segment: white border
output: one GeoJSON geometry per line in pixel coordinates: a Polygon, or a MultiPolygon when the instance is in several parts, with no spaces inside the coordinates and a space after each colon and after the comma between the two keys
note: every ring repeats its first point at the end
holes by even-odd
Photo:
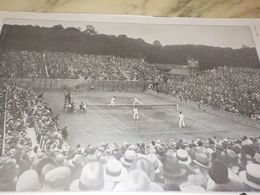
{"type": "MultiPolygon", "coordinates": [[[[124,15],[118,15],[96,14],[81,14],[45,13],[16,12],[10,12],[0,11],[0,31],[1,29],[5,18],[20,19],[47,20],[66,21],[89,22],[112,22],[146,24],[169,24],[192,25],[210,25],[233,26],[246,26],[250,27],[252,34],[256,47],[258,54],[258,58],[260,55],[260,19],[223,19],[215,18],[211,19],[207,18],[187,18],[165,17],[142,16],[124,15]]],[[[44,195],[48,194],[49,195],[78,194],[104,194],[103,192],[53,192],[41,192],[40,194],[44,195]]],[[[238,195],[243,192],[207,192],[203,195],[217,195],[221,194],[238,195]]],[[[36,195],[38,192],[31,193],[5,192],[0,192],[0,194],[18,195],[25,194],[32,194],[36,195]]],[[[182,195],[184,194],[189,195],[202,194],[200,193],[194,193],[172,192],[162,192],[165,194],[178,194],[182,195]]],[[[161,195],[162,193],[155,193],[151,192],[146,194],[161,195]]],[[[145,193],[137,192],[139,193],[133,193],[136,195],[143,194],[145,193]]],[[[254,192],[248,193],[249,194],[258,194],[260,193],[254,192]]],[[[105,194],[114,194],[113,192],[106,192],[105,194]]],[[[129,193],[119,193],[122,194],[131,194],[129,193]]]]}
{"type": "Polygon", "coordinates": [[[3,23],[6,18],[13,19],[45,20],[66,21],[89,22],[108,22],[125,23],[148,24],[168,24],[191,25],[202,25],[211,26],[209,25],[216,26],[216,25],[223,26],[248,26],[251,30],[252,36],[255,43],[256,48],[258,55],[259,60],[260,58],[260,19],[256,19],[250,18],[249,19],[243,18],[231,18],[191,18],[163,17],[145,16],[125,15],[120,15],[98,14],[83,14],[79,13],[75,14],[67,13],[46,13],[24,12],[12,12],[0,11],[0,26],[0,30],[1,30],[3,23]]]}

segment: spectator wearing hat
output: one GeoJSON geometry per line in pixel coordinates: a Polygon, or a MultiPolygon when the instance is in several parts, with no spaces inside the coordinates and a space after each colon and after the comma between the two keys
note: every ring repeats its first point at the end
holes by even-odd
{"type": "Polygon", "coordinates": [[[108,180],[105,180],[103,164],[97,161],[92,161],[85,164],[82,170],[80,178],[71,182],[70,187],[70,191],[110,191],[112,190],[114,185],[112,181],[108,180]]]}
{"type": "Polygon", "coordinates": [[[180,187],[179,189],[180,184],[181,184],[188,180],[187,179],[188,174],[187,169],[182,166],[179,162],[175,154],[173,153],[168,153],[164,161],[163,166],[164,184],[164,190],[169,191],[180,191],[180,187]]]}
{"type": "Polygon", "coordinates": [[[45,158],[39,159],[36,161],[35,162],[33,166],[33,168],[38,174],[41,180],[42,182],[44,178],[43,178],[42,174],[42,170],[45,165],[50,164],[55,165],[55,161],[51,158],[47,157],[43,157],[45,158]]]}
{"type": "Polygon", "coordinates": [[[146,156],[149,161],[150,159],[150,163],[151,162],[153,166],[155,171],[153,172],[155,172],[154,181],[158,183],[162,183],[164,182],[163,177],[163,165],[162,163],[158,158],[156,154],[150,153],[151,154],[147,154],[146,156]]]}
{"type": "Polygon", "coordinates": [[[42,184],[44,181],[45,176],[47,172],[57,167],[56,166],[55,164],[50,164],[52,163],[44,165],[42,169],[41,168],[40,180],[42,184]]]}
{"type": "Polygon", "coordinates": [[[19,161],[18,166],[19,164],[19,174],[20,174],[27,170],[31,168],[32,164],[32,162],[29,156],[29,154],[25,153],[27,154],[24,154],[22,155],[20,160],[19,161]]]}
{"type": "Polygon", "coordinates": [[[202,193],[206,191],[202,186],[189,183],[190,182],[184,182],[186,183],[182,183],[180,186],[180,191],[186,193],[202,193]]]}
{"type": "Polygon", "coordinates": [[[142,157],[139,157],[134,160],[131,167],[130,166],[130,170],[141,170],[145,172],[152,182],[153,180],[154,182],[155,174],[155,170],[153,166],[153,165],[150,160],[148,160],[146,156],[142,157]]]}
{"type": "Polygon", "coordinates": [[[59,154],[56,154],[55,158],[55,162],[57,166],[63,166],[67,164],[65,157],[62,153],[57,153],[59,154]]]}
{"type": "Polygon", "coordinates": [[[46,173],[44,177],[44,181],[42,189],[42,191],[66,191],[64,190],[68,189],[69,179],[70,179],[71,171],[68,167],[62,166],[64,167],[57,167],[50,170],[46,173]]]}
{"type": "Polygon", "coordinates": [[[34,170],[28,170],[24,172],[19,176],[19,177],[16,184],[16,191],[19,192],[26,192],[39,191],[41,187],[41,183],[37,172],[34,170]]]}
{"type": "Polygon", "coordinates": [[[191,166],[194,172],[194,174],[189,175],[188,178],[189,183],[192,184],[200,186],[204,188],[208,187],[207,186],[208,178],[208,170],[210,166],[210,157],[204,152],[200,151],[196,151],[194,155],[194,158],[191,166]]]}
{"type": "Polygon", "coordinates": [[[17,166],[16,161],[15,159],[10,159],[5,157],[1,157],[0,160],[0,191],[15,191],[17,176],[18,170],[17,166]]]}
{"type": "Polygon", "coordinates": [[[246,169],[240,172],[239,175],[239,176],[244,184],[248,187],[248,191],[260,191],[260,176],[259,172],[260,168],[260,164],[253,163],[249,163],[248,165],[247,163],[246,169]]]}
{"type": "Polygon", "coordinates": [[[113,159],[111,159],[106,163],[104,168],[105,170],[105,180],[108,180],[113,182],[114,184],[114,186],[124,179],[127,175],[128,174],[126,169],[119,160],[113,159]]]}
{"type": "Polygon", "coordinates": [[[185,165],[188,166],[191,164],[192,160],[187,151],[183,149],[178,149],[176,152],[176,156],[179,162],[180,163],[185,165]]]}
{"type": "Polygon", "coordinates": [[[226,149],[228,150],[222,152],[220,156],[220,160],[225,163],[228,168],[232,170],[235,174],[239,174],[238,173],[240,170],[241,169],[239,165],[238,164],[238,156],[233,150],[229,149],[226,149]]]}
{"type": "Polygon", "coordinates": [[[212,191],[245,191],[245,189],[246,189],[244,185],[238,177],[237,175],[236,175],[227,169],[229,168],[223,162],[219,160],[216,160],[212,162],[212,163],[208,173],[209,173],[209,182],[208,180],[207,190],[212,191]]]}
{"type": "Polygon", "coordinates": [[[135,151],[131,150],[126,150],[126,152],[125,152],[123,157],[120,158],[120,160],[125,168],[128,169],[130,168],[133,162],[137,157],[137,155],[135,151]]]}
{"type": "Polygon", "coordinates": [[[143,191],[154,192],[162,192],[163,190],[163,188],[159,185],[155,183],[150,180],[146,173],[141,170],[134,170],[130,171],[127,177],[115,186],[114,190],[112,191],[119,192],[139,192],[143,191]]]}
{"type": "Polygon", "coordinates": [[[76,154],[73,158],[68,161],[68,165],[71,170],[71,181],[75,180],[75,179],[79,178],[82,171],[83,166],[85,161],[84,156],[80,154],[76,154]]]}
{"type": "Polygon", "coordinates": [[[260,153],[258,152],[256,152],[253,159],[253,163],[258,164],[260,164],[260,153]]]}

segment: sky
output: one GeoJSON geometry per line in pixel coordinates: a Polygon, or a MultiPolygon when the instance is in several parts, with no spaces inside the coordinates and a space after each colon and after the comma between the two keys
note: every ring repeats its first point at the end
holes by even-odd
{"type": "Polygon", "coordinates": [[[100,34],[116,35],[123,34],[133,38],[140,38],[149,43],[153,43],[155,40],[159,40],[162,45],[175,45],[192,44],[222,47],[240,48],[244,45],[251,47],[256,47],[249,27],[233,26],[208,26],[191,25],[169,24],[147,24],[125,23],[103,23],[85,22],[45,20],[28,20],[6,19],[4,23],[7,24],[30,25],[36,25],[40,26],[49,27],[60,24],[65,27],[63,28],[72,27],[84,29],[86,25],[93,25],[100,34]]]}

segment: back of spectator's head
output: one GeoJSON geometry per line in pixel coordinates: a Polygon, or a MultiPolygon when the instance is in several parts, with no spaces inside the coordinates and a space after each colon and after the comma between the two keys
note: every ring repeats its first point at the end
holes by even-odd
{"type": "Polygon", "coordinates": [[[114,185],[112,181],[106,180],[105,179],[104,174],[104,170],[103,166],[100,162],[96,161],[92,161],[85,164],[81,172],[80,178],[76,180],[73,181],[70,185],[70,191],[111,191],[114,185]]]}
{"type": "Polygon", "coordinates": [[[130,170],[140,170],[144,171],[151,180],[154,180],[155,173],[155,169],[154,169],[153,165],[150,160],[147,159],[147,157],[138,157],[138,158],[133,161],[135,162],[133,162],[131,167],[130,170]]]}
{"type": "Polygon", "coordinates": [[[57,167],[50,170],[45,174],[44,178],[44,182],[46,186],[45,186],[47,191],[50,190],[50,191],[55,190],[65,190],[65,189],[69,183],[68,183],[70,179],[71,172],[70,168],[64,166],[62,167],[57,167]]]}
{"type": "Polygon", "coordinates": [[[0,191],[11,191],[15,190],[15,184],[18,172],[16,161],[15,159],[10,159],[6,157],[1,157],[0,160],[0,191]]]}
{"type": "Polygon", "coordinates": [[[105,166],[105,180],[109,180],[113,182],[118,182],[123,180],[127,175],[127,170],[125,169],[120,161],[115,159],[111,159],[113,160],[108,161],[105,166]]]}
{"type": "Polygon", "coordinates": [[[128,175],[125,179],[115,186],[114,190],[112,191],[123,192],[137,192],[144,191],[155,192],[159,192],[163,191],[162,187],[159,185],[151,181],[147,175],[146,174],[146,173],[141,170],[131,170],[128,175]]]}
{"type": "Polygon", "coordinates": [[[41,183],[37,172],[34,170],[28,170],[24,172],[19,176],[19,177],[16,184],[16,191],[18,192],[35,191],[39,191],[41,187],[41,183]]]}
{"type": "Polygon", "coordinates": [[[217,184],[225,184],[229,182],[228,173],[228,169],[226,165],[221,161],[220,160],[216,160],[214,161],[213,161],[210,167],[208,172],[209,174],[209,175],[213,181],[217,184]]]}
{"type": "Polygon", "coordinates": [[[129,168],[130,168],[133,162],[137,157],[137,155],[135,151],[131,150],[126,150],[124,156],[120,158],[120,160],[124,166],[124,167],[128,169],[129,168]]]}
{"type": "Polygon", "coordinates": [[[187,170],[180,165],[178,160],[175,154],[173,153],[169,153],[171,154],[167,154],[165,160],[164,158],[163,167],[163,173],[165,180],[167,180],[168,183],[172,183],[179,184],[183,182],[187,178],[188,174],[187,170]]]}
{"type": "Polygon", "coordinates": [[[245,170],[241,171],[239,174],[239,176],[243,183],[247,186],[253,191],[260,191],[260,176],[259,172],[260,168],[260,164],[250,163],[248,163],[245,170]]]}

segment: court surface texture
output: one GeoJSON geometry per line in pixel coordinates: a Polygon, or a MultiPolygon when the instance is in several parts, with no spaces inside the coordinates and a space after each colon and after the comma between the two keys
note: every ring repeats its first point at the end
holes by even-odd
{"type": "Polygon", "coordinates": [[[255,136],[260,134],[260,121],[255,121],[248,118],[224,111],[214,110],[210,108],[204,109],[199,109],[195,106],[190,106],[189,103],[179,103],[179,110],[176,107],[177,99],[166,95],[158,95],[154,93],[130,93],[108,92],[72,92],[71,97],[76,106],[81,102],[89,104],[85,113],[66,113],[63,111],[64,101],[64,96],[62,91],[44,91],[44,98],[55,114],[59,113],[59,129],[67,124],[69,133],[68,143],[75,147],[78,143],[84,146],[91,144],[96,145],[105,142],[122,144],[125,141],[129,143],[149,142],[152,140],[161,140],[165,141],[173,138],[190,140],[199,138],[204,139],[215,136],[219,138],[247,136],[255,136]],[[145,105],[137,105],[141,118],[137,121],[133,120],[132,114],[133,106],[133,97],[137,97],[145,105]],[[185,116],[186,128],[178,128],[178,118],[179,111],[183,112],[185,116]],[[109,107],[110,101],[113,96],[116,96],[116,103],[120,106],[109,107]]]}

